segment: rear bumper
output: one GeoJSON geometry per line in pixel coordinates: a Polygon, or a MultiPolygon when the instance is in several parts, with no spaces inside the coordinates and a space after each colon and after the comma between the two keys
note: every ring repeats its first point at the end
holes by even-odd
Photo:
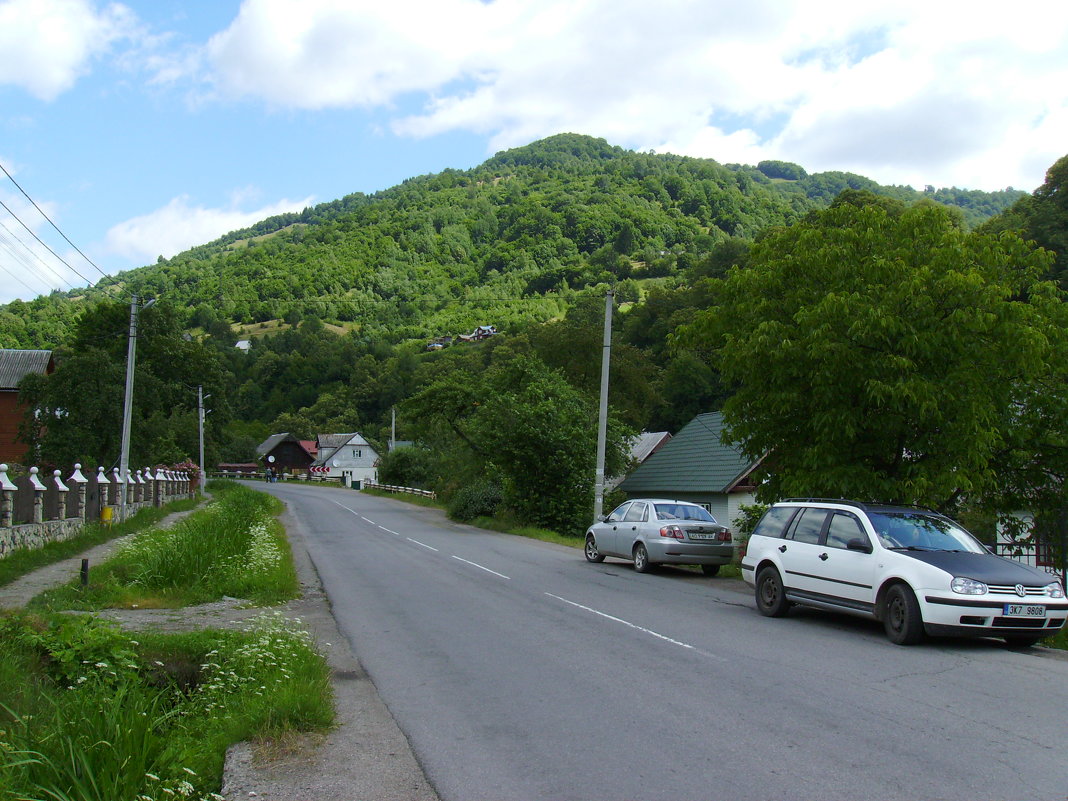
{"type": "Polygon", "coordinates": [[[671,564],[722,565],[731,563],[734,556],[734,543],[691,543],[665,538],[663,540],[647,541],[646,545],[650,560],[656,563],[671,564]]]}

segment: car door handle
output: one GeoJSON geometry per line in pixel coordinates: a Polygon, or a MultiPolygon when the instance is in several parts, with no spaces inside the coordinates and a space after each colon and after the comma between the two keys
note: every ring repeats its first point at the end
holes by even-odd
{"type": "Polygon", "coordinates": [[[825,561],[829,558],[827,553],[821,553],[818,558],[823,561],[825,561]]]}
{"type": "Polygon", "coordinates": [[[784,554],[787,550],[787,546],[785,545],[781,545],[778,550],[784,554]]]}

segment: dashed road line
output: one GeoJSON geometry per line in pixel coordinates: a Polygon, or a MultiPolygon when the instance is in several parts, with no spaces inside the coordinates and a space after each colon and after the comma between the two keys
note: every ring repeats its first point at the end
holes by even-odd
{"type": "Polygon", "coordinates": [[[510,580],[510,577],[488,568],[475,562],[465,559],[452,554],[451,558],[455,559],[504,579],[510,580]]]}

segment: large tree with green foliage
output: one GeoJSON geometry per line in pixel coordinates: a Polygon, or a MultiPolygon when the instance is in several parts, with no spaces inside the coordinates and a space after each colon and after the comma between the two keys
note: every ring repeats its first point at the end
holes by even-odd
{"type": "MultiPolygon", "coordinates": [[[[121,438],[130,308],[125,303],[99,303],[82,314],[72,343],[56,351],[56,370],[52,375],[29,375],[20,387],[20,399],[36,412],[23,433],[38,462],[66,466],[78,461],[88,468],[118,463],[121,438]]],[[[175,309],[164,302],[141,311],[139,318],[129,464],[168,463],[198,458],[197,386],[211,397],[215,413],[208,417],[206,442],[210,457],[228,416],[224,390],[225,382],[216,352],[183,335],[175,309]]]]}
{"type": "Polygon", "coordinates": [[[1050,425],[1064,416],[1067,356],[1068,308],[1054,284],[1040,280],[1051,260],[1014,235],[967,234],[947,211],[931,204],[908,208],[854,192],[796,226],[771,231],[754,245],[747,268],[735,268],[715,288],[715,303],[681,334],[682,341],[715,346],[715,362],[734,392],[723,408],[728,433],[753,458],[767,454],[768,480],[760,492],[766,498],[808,494],[909,502],[950,509],[960,498],[982,499],[1013,483],[1004,471],[1032,465],[1044,441],[1051,446],[1064,437],[1050,425]]]}

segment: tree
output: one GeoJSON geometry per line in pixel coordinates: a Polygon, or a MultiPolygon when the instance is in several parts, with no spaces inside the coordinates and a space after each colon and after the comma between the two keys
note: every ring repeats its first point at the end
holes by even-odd
{"type": "Polygon", "coordinates": [[[749,268],[735,268],[715,286],[715,304],[680,334],[680,340],[713,346],[719,372],[734,392],[723,408],[728,435],[751,457],[768,456],[770,474],[760,493],[766,500],[796,494],[919,503],[949,510],[960,497],[984,498],[1005,482],[1001,457],[1015,451],[1018,465],[1049,427],[1037,422],[1029,434],[1023,421],[1056,420],[1057,413],[1038,414],[1036,400],[1063,410],[1068,322],[1061,294],[1053,284],[1040,280],[1051,259],[1013,235],[966,234],[946,211],[930,204],[913,208],[857,203],[853,198],[788,229],[775,229],[753,246],[749,268]]]}

